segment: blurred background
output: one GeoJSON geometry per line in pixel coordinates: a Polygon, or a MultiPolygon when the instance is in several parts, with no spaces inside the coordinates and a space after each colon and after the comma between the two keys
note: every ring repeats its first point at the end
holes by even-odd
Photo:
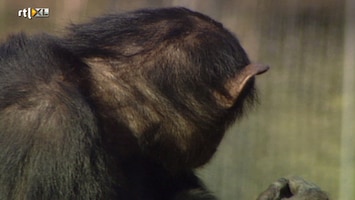
{"type": "Polygon", "coordinates": [[[114,12],[121,12],[150,7],[184,6],[206,14],[221,22],[238,37],[253,62],[269,64],[272,68],[269,72],[257,78],[257,84],[260,95],[260,104],[248,114],[248,116],[231,128],[222,143],[218,152],[210,163],[197,171],[210,189],[222,200],[242,199],[241,200],[253,199],[272,182],[278,178],[290,175],[299,175],[317,184],[329,193],[332,199],[349,200],[355,197],[355,35],[355,0],[271,0],[267,1],[249,0],[106,0],[99,1],[87,0],[62,0],[58,1],[36,0],[0,0],[0,40],[4,41],[9,34],[22,31],[30,33],[45,32],[58,35],[64,34],[66,24],[86,21],[92,17],[114,12]],[[49,7],[50,17],[29,19],[18,16],[18,10],[29,7],[49,7]]]}

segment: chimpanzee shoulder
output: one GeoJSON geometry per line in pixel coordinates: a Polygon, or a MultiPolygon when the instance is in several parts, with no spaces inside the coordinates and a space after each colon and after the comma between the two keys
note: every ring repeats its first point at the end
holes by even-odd
{"type": "Polygon", "coordinates": [[[22,98],[39,86],[43,85],[52,86],[49,84],[55,82],[70,83],[77,86],[80,81],[79,73],[85,74],[85,65],[76,57],[66,49],[61,46],[61,42],[59,38],[46,34],[28,35],[24,33],[19,33],[21,34],[12,35],[4,42],[0,46],[0,93],[3,99],[0,104],[1,105],[8,101],[16,102],[14,98],[22,98]]]}
{"type": "Polygon", "coordinates": [[[78,195],[82,199],[100,199],[106,190],[100,187],[107,179],[103,167],[103,157],[100,148],[92,147],[98,145],[99,139],[95,117],[89,104],[81,91],[79,81],[74,66],[85,66],[69,52],[61,46],[58,38],[44,34],[29,36],[24,33],[12,36],[0,46],[0,164],[0,199],[77,199],[78,195]]]}

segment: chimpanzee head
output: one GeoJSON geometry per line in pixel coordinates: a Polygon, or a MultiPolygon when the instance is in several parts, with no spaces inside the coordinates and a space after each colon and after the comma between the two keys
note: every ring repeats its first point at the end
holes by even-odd
{"type": "Polygon", "coordinates": [[[151,10],[141,10],[125,14],[115,14],[98,18],[88,23],[71,26],[66,45],[76,55],[80,57],[91,69],[90,86],[90,97],[93,101],[94,106],[100,117],[105,130],[104,137],[110,140],[121,140],[117,135],[129,135],[133,137],[140,152],[157,160],[170,169],[194,168],[203,165],[211,158],[222,138],[227,127],[236,119],[242,115],[244,110],[255,101],[254,76],[267,71],[268,67],[260,64],[251,64],[245,52],[235,37],[219,23],[204,15],[184,8],[166,8],[151,10]],[[108,120],[111,128],[105,128],[108,120]]]}

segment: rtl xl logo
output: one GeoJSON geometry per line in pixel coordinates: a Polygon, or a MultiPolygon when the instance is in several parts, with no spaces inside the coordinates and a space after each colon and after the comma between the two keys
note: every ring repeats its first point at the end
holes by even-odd
{"type": "Polygon", "coordinates": [[[49,17],[49,8],[32,8],[28,7],[30,8],[25,8],[18,11],[18,16],[30,19],[35,18],[44,18],[49,17]]]}

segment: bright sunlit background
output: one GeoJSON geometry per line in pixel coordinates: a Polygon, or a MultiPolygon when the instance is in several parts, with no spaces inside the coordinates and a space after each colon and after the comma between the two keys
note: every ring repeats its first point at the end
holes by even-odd
{"type": "Polygon", "coordinates": [[[260,95],[260,104],[240,122],[230,129],[213,160],[198,172],[209,188],[221,199],[228,200],[237,199],[246,200],[253,199],[273,181],[286,175],[298,175],[316,183],[329,193],[332,199],[351,200],[355,195],[355,50],[355,4],[353,0],[271,0],[267,1],[245,0],[105,0],[101,1],[85,0],[0,0],[0,37],[2,42],[9,34],[22,31],[30,33],[45,32],[60,35],[65,32],[65,26],[71,23],[83,22],[93,17],[107,13],[128,11],[140,8],[153,7],[184,6],[206,14],[221,22],[237,36],[253,61],[269,64],[272,68],[269,72],[257,78],[257,84],[260,95]],[[29,19],[18,16],[18,10],[30,7],[49,7],[50,17],[29,19]]]}

